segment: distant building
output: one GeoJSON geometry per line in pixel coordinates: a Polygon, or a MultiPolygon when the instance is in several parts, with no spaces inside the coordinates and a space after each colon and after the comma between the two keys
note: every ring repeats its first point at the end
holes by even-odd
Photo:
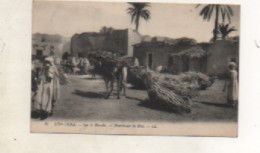
{"type": "Polygon", "coordinates": [[[61,57],[66,52],[70,53],[70,39],[68,38],[63,37],[59,35],[53,35],[36,33],[32,35],[32,55],[38,58],[39,58],[50,55],[50,52],[53,51],[56,56],[61,57]]]}
{"type": "Polygon", "coordinates": [[[226,77],[228,70],[228,65],[231,60],[239,65],[239,37],[231,38],[227,40],[218,40],[213,43],[196,43],[196,41],[192,39],[186,38],[175,39],[171,39],[160,37],[159,39],[156,37],[150,38],[146,35],[144,41],[138,44],[134,45],[134,57],[138,58],[140,65],[146,66],[154,70],[159,66],[162,66],[167,69],[167,71],[172,73],[177,74],[189,71],[201,72],[210,75],[215,75],[221,77],[226,77]]]}
{"type": "Polygon", "coordinates": [[[92,32],[87,32],[89,33],[76,34],[72,36],[71,41],[71,52],[73,56],[82,56],[83,54],[87,54],[93,51],[99,50],[103,49],[103,45],[105,38],[104,36],[99,34],[100,33],[92,32]]]}
{"type": "Polygon", "coordinates": [[[171,54],[176,53],[178,53],[189,48],[195,44],[197,42],[193,39],[186,38],[176,39],[172,39],[160,37],[154,37],[148,41],[147,41],[149,37],[145,36],[145,37],[144,41],[138,44],[134,45],[134,57],[138,58],[140,65],[146,66],[154,70],[159,66],[168,67],[170,61],[169,61],[171,54]]]}
{"type": "Polygon", "coordinates": [[[169,61],[168,68],[169,72],[173,73],[174,74],[178,74],[184,72],[190,71],[197,72],[201,72],[206,73],[207,63],[207,53],[202,47],[197,44],[189,48],[178,53],[171,54],[170,58],[169,56],[169,61]]]}
{"type": "Polygon", "coordinates": [[[239,66],[239,38],[234,38],[236,39],[224,40],[219,40],[214,43],[212,43],[208,49],[207,62],[207,74],[210,75],[216,75],[222,77],[226,77],[228,70],[228,66],[229,62],[233,61],[234,62],[239,66]]]}
{"type": "Polygon", "coordinates": [[[113,30],[109,33],[103,34],[102,33],[90,32],[79,34],[75,34],[71,39],[71,51],[74,56],[79,56],[100,50],[108,51],[114,53],[118,53],[132,57],[133,55],[133,45],[141,42],[141,37],[135,30],[129,29],[124,29],[122,30],[113,30]]]}

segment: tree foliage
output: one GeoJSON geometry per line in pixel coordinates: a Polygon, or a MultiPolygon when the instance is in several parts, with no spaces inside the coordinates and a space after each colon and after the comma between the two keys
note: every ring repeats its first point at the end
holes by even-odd
{"type": "Polygon", "coordinates": [[[150,7],[150,3],[137,3],[129,2],[131,3],[127,3],[131,5],[131,7],[130,7],[126,10],[127,12],[131,17],[131,23],[133,23],[134,22],[136,26],[136,31],[138,31],[139,26],[140,18],[142,18],[146,21],[148,21],[150,18],[150,14],[151,14],[149,10],[145,8],[150,7]]]}
{"type": "MultiPolygon", "coordinates": [[[[230,24],[231,22],[231,18],[233,15],[233,11],[231,7],[227,5],[211,4],[209,4],[204,7],[203,6],[202,10],[201,10],[199,15],[203,17],[204,20],[209,21],[211,21],[210,20],[214,13],[215,11],[215,24],[213,32],[213,41],[216,41],[218,32],[219,20],[219,16],[221,16],[223,24],[226,20],[226,17],[228,20],[230,24]]],[[[201,5],[197,5],[196,8],[200,6],[201,5]]]]}
{"type": "Polygon", "coordinates": [[[219,32],[221,33],[222,37],[222,39],[226,39],[226,38],[231,32],[236,31],[238,31],[234,28],[236,27],[231,27],[230,29],[229,24],[227,24],[221,23],[223,24],[219,24],[219,32]]]}

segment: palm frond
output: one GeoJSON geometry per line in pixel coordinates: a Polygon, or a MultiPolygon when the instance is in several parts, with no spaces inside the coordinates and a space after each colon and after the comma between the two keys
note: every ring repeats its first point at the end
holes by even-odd
{"type": "MultiPolygon", "coordinates": [[[[219,8],[221,16],[223,22],[225,22],[226,18],[228,18],[228,21],[231,22],[231,16],[233,16],[233,11],[231,7],[226,5],[209,4],[202,8],[202,9],[199,14],[199,15],[203,17],[203,19],[209,21],[211,19],[213,11],[217,9],[218,8],[219,8]]],[[[196,8],[197,8],[202,4],[198,4],[197,6],[196,4],[196,8]]]]}
{"type": "Polygon", "coordinates": [[[233,27],[228,30],[226,31],[229,33],[235,31],[236,31],[238,30],[234,28],[236,27],[233,27]]]}
{"type": "Polygon", "coordinates": [[[194,7],[197,8],[202,4],[198,4],[194,7]]]}
{"type": "Polygon", "coordinates": [[[225,22],[225,18],[226,14],[225,15],[225,10],[222,6],[220,9],[222,17],[222,22],[224,23],[225,22]]]}
{"type": "Polygon", "coordinates": [[[212,13],[214,9],[214,6],[211,6],[210,9],[208,16],[207,22],[208,21],[211,19],[212,13]]]}
{"type": "Polygon", "coordinates": [[[229,13],[232,17],[233,15],[233,11],[231,7],[230,6],[226,6],[229,11],[229,13]]]}
{"type": "Polygon", "coordinates": [[[146,20],[149,20],[150,18],[150,11],[148,10],[143,10],[140,15],[142,17],[146,20]]]}
{"type": "Polygon", "coordinates": [[[201,16],[203,16],[203,19],[209,21],[211,19],[213,11],[215,10],[216,6],[217,5],[210,4],[208,5],[207,5],[201,10],[200,15],[201,16]]]}
{"type": "Polygon", "coordinates": [[[229,23],[231,22],[231,15],[227,7],[224,7],[225,11],[226,16],[227,15],[229,23]]]}
{"type": "Polygon", "coordinates": [[[132,15],[131,13],[131,23],[133,23],[136,17],[136,13],[135,11],[132,15]]]}
{"type": "Polygon", "coordinates": [[[219,24],[219,30],[222,35],[223,38],[227,37],[231,32],[236,31],[237,31],[234,26],[230,28],[229,29],[229,24],[226,24],[226,26],[223,22],[223,24],[219,24]]]}
{"type": "Polygon", "coordinates": [[[225,14],[227,15],[229,23],[231,23],[231,17],[229,13],[225,14]]]}
{"type": "Polygon", "coordinates": [[[128,14],[132,15],[136,10],[133,8],[128,8],[127,11],[128,14]]]}
{"type": "Polygon", "coordinates": [[[209,6],[205,6],[200,13],[201,16],[205,16],[203,15],[207,13],[206,12],[209,8],[209,6]]]}

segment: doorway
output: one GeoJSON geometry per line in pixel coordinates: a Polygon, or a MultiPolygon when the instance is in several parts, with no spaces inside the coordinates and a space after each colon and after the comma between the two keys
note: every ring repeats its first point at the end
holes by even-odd
{"type": "Polygon", "coordinates": [[[42,60],[43,58],[43,51],[41,50],[36,50],[36,59],[42,60]]]}
{"type": "Polygon", "coordinates": [[[148,66],[151,70],[153,63],[153,57],[152,53],[148,53],[148,66]]]}

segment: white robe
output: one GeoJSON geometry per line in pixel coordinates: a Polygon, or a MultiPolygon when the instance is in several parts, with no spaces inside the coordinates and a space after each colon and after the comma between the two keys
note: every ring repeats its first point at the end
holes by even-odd
{"type": "Polygon", "coordinates": [[[227,94],[228,100],[233,101],[237,101],[238,99],[238,74],[236,70],[230,70],[230,80],[228,85],[227,94]]]}
{"type": "Polygon", "coordinates": [[[37,92],[34,104],[33,105],[33,111],[44,111],[48,113],[51,113],[53,105],[53,102],[58,100],[60,95],[59,90],[60,92],[60,88],[59,81],[58,72],[55,66],[51,66],[49,70],[47,71],[47,75],[50,79],[51,80],[47,80],[47,78],[45,74],[44,73],[41,75],[41,79],[37,92]]]}
{"type": "Polygon", "coordinates": [[[52,108],[53,92],[53,73],[49,72],[47,72],[47,76],[51,78],[49,81],[47,79],[45,75],[46,74],[42,74],[41,76],[41,80],[38,89],[36,97],[33,108],[33,111],[44,111],[48,113],[51,113],[52,108]]]}

